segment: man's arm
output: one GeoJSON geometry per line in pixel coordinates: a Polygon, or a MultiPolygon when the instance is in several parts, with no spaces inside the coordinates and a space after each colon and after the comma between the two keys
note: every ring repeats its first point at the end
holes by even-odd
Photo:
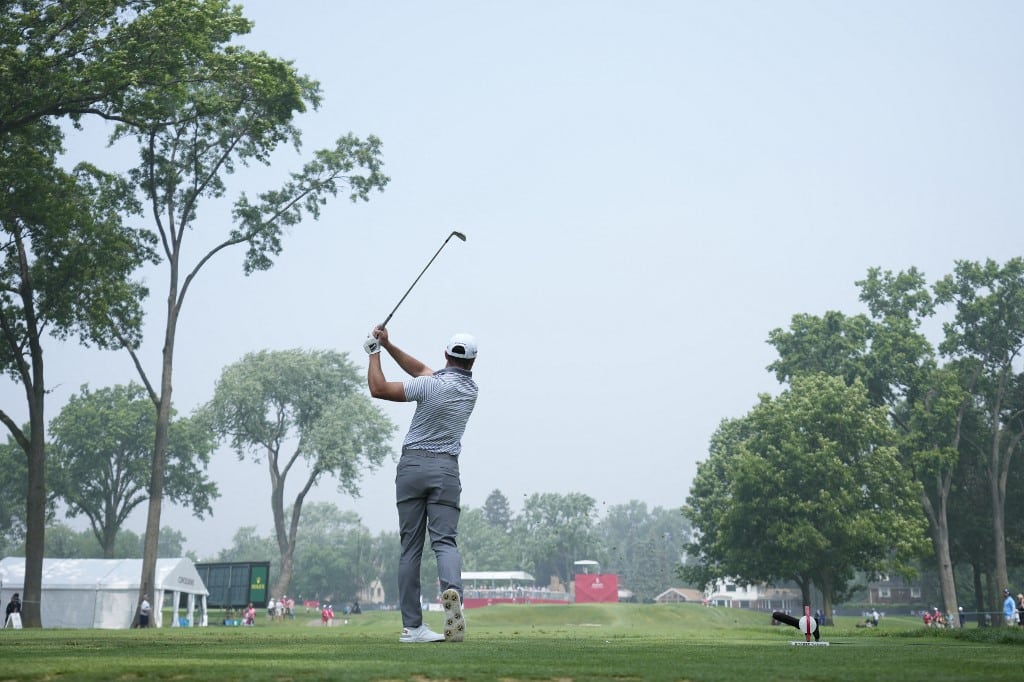
{"type": "Polygon", "coordinates": [[[374,329],[373,334],[378,340],[383,348],[389,353],[399,366],[412,377],[425,376],[429,376],[433,374],[433,370],[422,362],[403,351],[390,342],[389,335],[387,329],[378,326],[374,329]]]}
{"type": "Polygon", "coordinates": [[[368,375],[368,387],[372,397],[398,402],[406,402],[403,382],[388,382],[384,376],[381,365],[380,353],[369,354],[368,375]]]}

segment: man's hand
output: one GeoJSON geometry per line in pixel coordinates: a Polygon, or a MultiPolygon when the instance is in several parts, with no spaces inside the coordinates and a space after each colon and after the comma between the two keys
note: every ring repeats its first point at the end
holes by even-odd
{"type": "Polygon", "coordinates": [[[381,351],[381,341],[387,341],[387,331],[379,325],[374,327],[366,341],[362,342],[362,349],[366,350],[368,355],[375,355],[381,351]]]}

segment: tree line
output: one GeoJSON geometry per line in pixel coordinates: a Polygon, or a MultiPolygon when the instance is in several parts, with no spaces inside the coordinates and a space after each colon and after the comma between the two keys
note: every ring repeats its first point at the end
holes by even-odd
{"type": "MultiPolygon", "coordinates": [[[[697,560],[682,573],[694,582],[725,575],[753,582],[788,580],[799,585],[808,604],[812,585],[822,591],[827,608],[850,593],[854,573],[914,575],[916,561],[923,559],[935,566],[945,612],[956,613],[962,598],[979,611],[996,610],[1003,588],[1011,587],[1011,566],[1024,564],[1024,472],[1019,462],[1024,426],[1024,259],[1017,257],[1004,263],[957,261],[953,272],[931,283],[916,268],[894,273],[873,267],[857,285],[866,313],[794,314],[788,329],[773,329],[768,339],[779,355],[769,367],[783,386],[778,395],[762,395],[748,415],[723,421],[712,438],[707,459],[700,463],[685,509],[697,535],[687,549],[697,560]]],[[[1024,578],[1018,567],[1012,578],[1024,578]]]]}
{"type": "MultiPolygon", "coordinates": [[[[512,511],[509,500],[496,488],[481,507],[464,508],[459,532],[465,571],[528,571],[540,585],[569,585],[577,571],[574,562],[581,559],[597,560],[603,572],[618,574],[621,587],[630,589],[638,601],[649,601],[678,582],[676,575],[690,528],[679,509],[648,508],[641,500],[608,507],[601,517],[596,500],[582,493],[539,493],[526,496],[519,514],[512,511]]],[[[286,589],[272,588],[272,594],[343,604],[357,600],[360,592],[379,579],[386,603],[397,603],[397,570],[400,546],[398,532],[371,533],[355,511],[342,511],[335,503],[315,502],[306,504],[296,536],[290,581],[286,589]]],[[[271,578],[277,586],[283,564],[275,534],[260,535],[254,525],[237,528],[230,545],[207,557],[184,551],[188,539],[171,527],[162,528],[159,557],[189,556],[193,561],[271,561],[271,578]]],[[[62,523],[51,523],[47,528],[46,556],[58,558],[141,558],[143,538],[129,529],[118,529],[112,547],[100,547],[100,536],[91,530],[76,531],[62,523]]],[[[436,561],[426,555],[422,570],[423,586],[438,585],[436,561]]],[[[16,540],[8,539],[5,554],[19,551],[16,540]]]]}

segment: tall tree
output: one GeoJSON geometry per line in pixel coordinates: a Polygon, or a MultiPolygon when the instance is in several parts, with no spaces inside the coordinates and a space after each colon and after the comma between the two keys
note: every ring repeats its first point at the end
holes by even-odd
{"type": "MultiPolygon", "coordinates": [[[[147,500],[150,458],[155,431],[155,413],[145,391],[138,383],[91,391],[84,385],[78,395],[73,396],[51,423],[51,458],[54,470],[53,490],[66,502],[68,517],[84,515],[103,550],[103,557],[113,557],[119,532],[132,510],[147,500]]],[[[171,500],[190,509],[199,519],[212,512],[210,502],[218,496],[216,485],[204,473],[217,441],[202,415],[175,420],[170,424],[165,490],[171,500]]]]}
{"type": "Polygon", "coordinates": [[[151,375],[132,343],[124,343],[157,411],[157,424],[152,457],[142,582],[148,590],[153,585],[167,453],[167,429],[172,402],[175,341],[186,297],[198,274],[216,257],[236,247],[245,249],[244,274],[269,269],[281,251],[284,229],[299,224],[304,215],[317,219],[323,203],[347,187],[351,201],[368,200],[371,190],[382,190],[388,180],[381,172],[380,141],[372,135],[363,141],[350,134],[338,139],[335,148],[320,150],[279,189],[263,192],[254,203],[241,191],[234,200],[230,218],[234,225],[201,223],[197,218],[202,200],[223,199],[228,193],[226,178],[237,166],[252,163],[269,164],[270,153],[285,143],[299,147],[300,133],[293,123],[295,116],[320,102],[319,84],[297,72],[290,63],[232,46],[221,45],[203,56],[203,65],[215,77],[160,90],[159,94],[141,92],[126,105],[132,122],[119,125],[112,141],[133,137],[140,147],[140,164],[128,174],[150,208],[167,275],[160,368],[151,375]],[[198,259],[189,260],[185,237],[205,226],[202,237],[198,259]]]}
{"type": "Polygon", "coordinates": [[[124,184],[90,166],[82,165],[69,174],[56,164],[61,150],[59,129],[39,123],[0,136],[0,226],[6,241],[0,260],[0,367],[24,389],[28,411],[28,431],[7,410],[0,410],[0,419],[25,454],[28,477],[25,500],[26,560],[23,621],[27,627],[41,627],[39,604],[44,551],[47,491],[46,477],[44,340],[47,336],[60,340],[76,336],[82,344],[108,348],[121,343],[133,345],[139,341],[141,319],[140,300],[146,288],[130,280],[130,274],[153,256],[147,237],[125,226],[121,216],[136,209],[124,184]],[[116,341],[107,320],[114,313],[122,320],[116,341]]]}
{"type": "Polygon", "coordinates": [[[559,494],[555,493],[534,493],[526,499],[522,513],[516,520],[513,533],[516,542],[525,558],[523,567],[531,571],[537,580],[547,580],[554,575],[567,585],[575,574],[574,561],[593,558],[600,546],[595,527],[597,516],[595,500],[588,495],[580,493],[559,494]]]}
{"type": "Polygon", "coordinates": [[[793,580],[802,588],[804,603],[810,603],[810,588],[813,583],[824,593],[826,614],[831,614],[834,599],[845,595],[854,570],[910,572],[908,561],[919,553],[925,527],[914,493],[915,484],[900,466],[885,407],[871,407],[865,390],[858,380],[848,387],[842,378],[821,374],[796,377],[789,388],[776,398],[765,395],[745,419],[746,438],[724,440],[730,447],[718,455],[724,460],[714,465],[725,477],[708,502],[692,493],[688,500],[688,514],[701,533],[694,549],[717,564],[724,574],[751,581],[793,580]]]}
{"type": "Polygon", "coordinates": [[[270,479],[270,502],[281,569],[272,591],[279,595],[287,592],[293,574],[293,559],[305,500],[310,490],[326,477],[336,478],[339,491],[357,497],[362,473],[377,468],[391,451],[389,442],[396,428],[366,396],[361,374],[342,352],[290,350],[253,352],[223,370],[209,407],[215,432],[228,439],[240,460],[249,457],[267,467],[270,479]],[[287,514],[285,500],[287,480],[292,473],[301,477],[287,514]],[[305,464],[305,473],[298,467],[305,464]]]}
{"type": "Polygon", "coordinates": [[[939,348],[945,354],[977,368],[969,388],[986,417],[987,443],[979,445],[986,454],[985,469],[989,486],[994,544],[995,578],[1000,587],[1009,587],[1006,548],[1006,485],[1012,461],[1021,449],[1024,432],[1024,371],[1021,366],[1024,347],[1024,258],[1017,257],[1001,265],[992,260],[981,263],[958,261],[952,274],[935,284],[936,301],[954,306],[954,320],[945,326],[945,337],[939,348]]]}
{"type": "Polygon", "coordinates": [[[962,425],[970,407],[969,394],[962,388],[963,368],[955,365],[939,367],[934,348],[921,331],[922,321],[935,315],[934,297],[921,272],[914,268],[896,274],[873,267],[865,279],[857,283],[861,290],[860,298],[869,308],[872,318],[871,345],[867,364],[875,370],[877,402],[890,406],[890,415],[900,432],[901,461],[921,484],[917,494],[928,522],[945,613],[957,613],[959,607],[950,539],[949,505],[961,450],[962,425]]]}
{"type": "Polygon", "coordinates": [[[482,511],[488,524],[499,531],[507,533],[512,528],[513,514],[510,504],[506,496],[499,490],[495,489],[488,496],[485,501],[482,511]]]}
{"type": "Polygon", "coordinates": [[[463,507],[459,523],[459,543],[462,559],[463,571],[498,571],[521,570],[521,558],[509,529],[494,525],[484,509],[463,507]]]}
{"type": "Polygon", "coordinates": [[[958,425],[967,406],[966,395],[953,378],[955,373],[937,367],[934,348],[921,331],[922,322],[936,313],[933,298],[923,274],[914,268],[896,274],[872,267],[864,280],[857,282],[870,315],[847,316],[831,310],[822,317],[797,315],[789,330],[774,329],[768,338],[779,352],[779,358],[769,366],[781,382],[802,374],[821,372],[843,378],[849,385],[856,379],[866,385],[871,404],[889,406],[891,419],[900,431],[901,463],[919,480],[918,497],[930,528],[945,611],[957,612],[956,592],[949,542],[947,510],[957,458],[960,429],[958,425]]]}

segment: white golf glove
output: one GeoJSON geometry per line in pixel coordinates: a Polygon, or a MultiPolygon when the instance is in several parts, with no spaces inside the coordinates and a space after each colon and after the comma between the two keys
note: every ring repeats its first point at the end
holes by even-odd
{"type": "Polygon", "coordinates": [[[364,341],[363,347],[367,354],[371,355],[379,353],[381,349],[381,345],[378,339],[371,335],[364,341]]]}

